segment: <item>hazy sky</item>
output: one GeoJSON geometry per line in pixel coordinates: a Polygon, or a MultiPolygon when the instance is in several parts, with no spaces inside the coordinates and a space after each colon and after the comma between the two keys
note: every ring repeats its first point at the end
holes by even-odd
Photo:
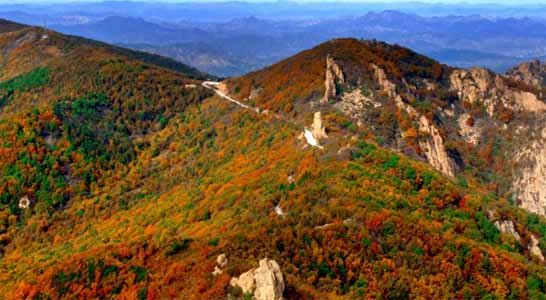
{"type": "MultiPolygon", "coordinates": [[[[486,3],[510,5],[527,4],[545,4],[544,0],[474,0],[470,1],[452,0],[296,0],[293,2],[366,2],[385,3],[408,2],[435,3],[440,3],[459,4],[463,3],[467,4],[486,3]]],[[[100,2],[103,0],[25,0],[0,0],[0,4],[30,3],[55,3],[78,2],[100,2]]],[[[137,0],[140,2],[226,2],[232,0],[137,0]]],[[[242,0],[242,2],[274,2],[269,0],[242,0]]]]}

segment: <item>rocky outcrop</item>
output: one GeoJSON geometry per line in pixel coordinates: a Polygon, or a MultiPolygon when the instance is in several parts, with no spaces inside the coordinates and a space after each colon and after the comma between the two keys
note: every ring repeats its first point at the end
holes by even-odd
{"type": "Polygon", "coordinates": [[[21,209],[25,209],[30,208],[31,204],[31,201],[28,196],[25,196],[19,200],[18,207],[21,209]]]}
{"type": "Polygon", "coordinates": [[[260,260],[258,268],[249,270],[238,277],[233,277],[230,282],[230,285],[234,287],[241,287],[243,294],[253,294],[253,299],[258,300],[282,300],[285,287],[283,276],[277,261],[265,259],[260,260]]]}
{"type": "Polygon", "coordinates": [[[388,97],[392,98],[399,97],[399,96],[396,92],[396,85],[389,80],[384,70],[380,68],[374,64],[371,64],[371,66],[374,71],[374,73],[376,81],[382,89],[387,95],[388,97]]]}
{"type": "Polygon", "coordinates": [[[510,234],[512,236],[520,243],[522,242],[522,238],[516,230],[514,224],[511,220],[496,220],[494,223],[495,227],[501,232],[506,234],[510,234]]]}
{"type": "Polygon", "coordinates": [[[216,265],[214,270],[212,273],[213,276],[217,276],[223,273],[224,272],[223,270],[227,267],[228,263],[228,260],[226,255],[224,254],[222,254],[218,256],[216,260],[217,265],[216,265]]]}
{"type": "Polygon", "coordinates": [[[315,112],[314,115],[312,127],[312,131],[311,129],[313,135],[317,140],[321,140],[322,139],[327,138],[327,136],[325,128],[322,123],[322,121],[321,112],[315,112]]]}
{"type": "Polygon", "coordinates": [[[352,118],[356,119],[360,119],[364,114],[366,110],[370,107],[374,107],[376,108],[381,107],[382,103],[374,101],[373,96],[365,96],[360,89],[355,89],[349,92],[345,92],[342,96],[341,101],[335,103],[334,106],[346,115],[352,118]]]}
{"type": "Polygon", "coordinates": [[[475,146],[477,145],[480,139],[481,135],[481,131],[478,126],[469,114],[463,112],[458,118],[458,122],[460,130],[459,131],[460,135],[465,139],[465,141],[475,146]]]}
{"type": "Polygon", "coordinates": [[[515,90],[506,85],[504,77],[492,73],[486,69],[478,68],[473,68],[470,70],[454,70],[450,76],[450,89],[456,93],[461,101],[473,104],[479,103],[485,107],[489,117],[493,118],[501,105],[506,108],[516,111],[538,112],[542,112],[546,111],[546,103],[540,100],[537,95],[526,91],[515,90]]]}
{"type": "MultiPolygon", "coordinates": [[[[497,229],[501,232],[513,236],[516,241],[520,244],[525,245],[524,240],[518,232],[515,226],[513,221],[509,220],[497,220],[493,223],[497,229]]],[[[544,261],[544,257],[540,248],[538,239],[532,234],[528,235],[530,240],[527,244],[527,248],[530,254],[536,257],[542,261],[544,261]]],[[[490,211],[490,218],[493,218],[494,213],[490,211]]]]}
{"type": "Polygon", "coordinates": [[[450,176],[454,176],[456,171],[456,164],[449,156],[446,150],[443,139],[437,127],[424,116],[419,114],[413,107],[403,102],[401,97],[396,90],[396,85],[389,80],[384,70],[372,64],[376,81],[379,85],[384,93],[394,100],[398,108],[406,112],[409,116],[417,121],[420,134],[418,142],[428,163],[436,169],[446,175],[450,176]]]}
{"type": "Polygon", "coordinates": [[[524,63],[508,71],[505,75],[515,80],[521,81],[529,85],[536,87],[546,87],[546,64],[542,63],[538,60],[535,60],[530,62],[524,63]]]}
{"type": "Polygon", "coordinates": [[[420,132],[427,134],[427,137],[419,139],[419,145],[423,151],[428,161],[434,168],[448,176],[455,176],[456,165],[449,156],[445,148],[443,139],[440,134],[439,130],[424,116],[420,116],[419,121],[419,128],[420,132]]]}
{"type": "MultiPolygon", "coordinates": [[[[517,151],[514,158],[517,163],[514,174],[513,187],[514,198],[516,199],[519,206],[531,212],[546,216],[546,128],[546,124],[542,123],[542,128],[539,132],[537,137],[533,139],[529,138],[530,134],[526,135],[529,140],[526,146],[517,151]]],[[[542,118],[542,122],[546,122],[545,118],[542,118]]]]}
{"type": "Polygon", "coordinates": [[[326,130],[322,123],[321,112],[315,112],[312,125],[310,129],[308,128],[304,128],[304,131],[299,138],[300,139],[305,138],[307,144],[320,149],[324,149],[320,144],[320,140],[327,138],[326,130]]]}
{"type": "Polygon", "coordinates": [[[329,99],[337,97],[337,86],[340,85],[345,84],[345,78],[343,73],[340,67],[336,63],[333,58],[327,55],[326,62],[325,89],[324,97],[321,99],[321,103],[327,103],[329,99]]]}

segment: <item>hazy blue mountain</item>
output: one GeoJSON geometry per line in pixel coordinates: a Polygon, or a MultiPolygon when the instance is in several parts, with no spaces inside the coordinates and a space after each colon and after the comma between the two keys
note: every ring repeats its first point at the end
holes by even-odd
{"type": "Polygon", "coordinates": [[[99,3],[74,3],[60,6],[48,5],[0,5],[0,17],[28,24],[45,25],[60,32],[86,37],[167,56],[220,76],[240,75],[266,66],[333,38],[350,37],[381,40],[411,48],[437,59],[444,63],[460,67],[481,66],[500,71],[521,62],[546,56],[546,19],[536,12],[546,11],[546,6],[496,7],[489,5],[370,4],[366,5],[355,3],[320,4],[283,2],[267,3],[247,3],[237,2],[215,3],[187,3],[103,2],[99,3]],[[399,10],[377,11],[395,7],[399,10]]]}

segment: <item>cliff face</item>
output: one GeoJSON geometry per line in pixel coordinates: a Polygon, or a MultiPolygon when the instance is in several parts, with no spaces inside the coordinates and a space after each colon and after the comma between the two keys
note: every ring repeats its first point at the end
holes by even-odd
{"type": "Polygon", "coordinates": [[[325,89],[324,96],[320,102],[327,103],[330,98],[335,98],[337,95],[337,86],[345,84],[345,79],[340,67],[336,63],[333,58],[327,55],[326,64],[325,89]]]}
{"type": "Polygon", "coordinates": [[[537,128],[538,133],[534,137],[530,135],[529,142],[523,147],[517,150],[515,156],[516,166],[514,174],[512,186],[515,198],[520,206],[529,211],[546,216],[546,123],[546,119],[542,118],[542,129],[537,128]]]}
{"type": "MultiPolygon", "coordinates": [[[[397,82],[383,68],[372,63],[368,65],[372,79],[371,90],[366,93],[366,89],[341,87],[345,91],[334,106],[346,115],[356,120],[359,126],[370,126],[363,121],[370,112],[374,110],[384,113],[390,109],[393,114],[405,115],[405,121],[399,119],[400,123],[409,122],[411,130],[406,130],[399,125],[395,128],[397,139],[392,145],[397,151],[404,151],[400,145],[413,141],[417,150],[413,155],[419,156],[440,172],[451,177],[461,174],[462,166],[475,164],[475,172],[492,172],[495,167],[493,161],[512,160],[515,169],[505,168],[496,175],[503,177],[506,184],[497,186],[497,190],[512,197],[524,209],[541,214],[546,216],[546,151],[544,147],[546,143],[545,122],[541,118],[546,109],[541,78],[544,66],[536,61],[516,68],[507,75],[500,75],[481,68],[466,70],[456,69],[448,71],[444,81],[435,82],[428,80],[422,80],[421,84],[430,92],[438,91],[442,85],[453,95],[451,100],[439,107],[428,112],[423,112],[414,100],[419,92],[415,83],[410,83],[404,78],[397,82]],[[472,156],[483,155],[488,162],[480,164],[472,161],[472,156]],[[389,107],[389,102],[394,104],[395,109],[389,107]]],[[[336,73],[346,73],[340,66],[336,64],[336,73]]],[[[329,63],[326,72],[334,74],[329,63]]]]}
{"type": "MultiPolygon", "coordinates": [[[[537,61],[519,65],[504,76],[492,73],[486,70],[475,68],[469,71],[463,70],[455,70],[450,77],[450,88],[457,93],[460,101],[468,103],[476,107],[480,105],[487,114],[481,117],[481,122],[491,122],[495,125],[489,128],[510,136],[512,146],[504,149],[506,156],[511,158],[515,167],[509,176],[513,198],[523,209],[546,216],[546,147],[546,128],[544,116],[546,105],[542,91],[545,86],[544,78],[546,66],[537,61]],[[514,81],[523,87],[514,86],[514,81]],[[502,116],[502,111],[508,115],[502,116]],[[498,122],[499,116],[502,122],[498,122]]],[[[468,126],[468,111],[464,109],[459,122],[461,136],[476,147],[479,143],[485,126],[481,125],[468,126]]]]}

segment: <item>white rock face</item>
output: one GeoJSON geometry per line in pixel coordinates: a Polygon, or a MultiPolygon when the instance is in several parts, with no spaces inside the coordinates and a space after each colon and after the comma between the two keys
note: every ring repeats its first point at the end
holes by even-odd
{"type": "Polygon", "coordinates": [[[521,207],[531,212],[546,216],[546,127],[543,123],[540,135],[534,140],[529,141],[526,146],[517,152],[515,159],[519,166],[515,170],[514,174],[513,187],[514,196],[521,207]]]}
{"type": "Polygon", "coordinates": [[[230,280],[230,285],[235,287],[236,286],[240,287],[245,294],[249,293],[253,293],[255,300],[282,300],[285,287],[283,276],[277,261],[265,259],[260,260],[258,268],[250,270],[242,274],[237,278],[235,277],[230,280]]]}
{"type": "Polygon", "coordinates": [[[522,240],[520,235],[519,234],[516,230],[514,224],[511,220],[498,220],[494,222],[495,227],[500,231],[503,233],[512,235],[517,241],[521,243],[522,240]]]}
{"type": "Polygon", "coordinates": [[[455,70],[450,77],[450,82],[451,90],[456,92],[461,100],[473,104],[478,102],[484,105],[489,116],[493,118],[500,105],[515,111],[540,112],[546,111],[546,103],[539,100],[535,94],[523,91],[517,91],[510,88],[505,84],[505,78],[499,75],[492,74],[488,70],[480,68],[474,68],[468,71],[464,70],[455,70]]]}
{"type": "Polygon", "coordinates": [[[389,80],[384,70],[374,64],[371,64],[371,66],[374,70],[375,79],[382,89],[389,97],[394,97],[398,96],[396,92],[396,85],[389,80]]]}
{"type": "Polygon", "coordinates": [[[279,204],[277,204],[274,208],[274,212],[279,216],[284,217],[285,215],[285,214],[279,204]]]}
{"type": "Polygon", "coordinates": [[[349,92],[345,92],[342,97],[341,101],[335,103],[334,106],[341,111],[346,115],[352,118],[358,119],[358,118],[362,117],[366,110],[370,107],[374,107],[376,108],[381,107],[382,104],[373,100],[373,96],[367,96],[363,95],[361,89],[355,89],[349,92]]]}
{"type": "Polygon", "coordinates": [[[326,133],[325,128],[322,123],[321,112],[315,112],[314,115],[313,123],[312,128],[312,133],[314,137],[318,140],[322,139],[327,138],[327,134],[326,133]]]}
{"type": "Polygon", "coordinates": [[[323,97],[321,100],[322,103],[327,103],[329,99],[336,96],[336,83],[341,84],[345,84],[345,78],[343,73],[340,67],[336,63],[332,57],[328,56],[326,60],[327,64],[326,69],[325,88],[325,92],[323,97]]]}
{"type": "MultiPolygon", "coordinates": [[[[493,223],[497,229],[503,233],[512,235],[520,244],[524,241],[517,231],[514,224],[512,220],[498,220],[493,223]]],[[[539,242],[537,238],[532,234],[530,236],[530,241],[527,247],[530,253],[542,261],[546,260],[545,259],[539,246],[539,242]]]]}
{"type": "Polygon", "coordinates": [[[420,139],[419,144],[423,151],[428,161],[434,168],[448,176],[455,176],[455,165],[449,157],[444,146],[444,142],[438,129],[424,116],[420,116],[419,121],[419,130],[429,135],[429,138],[420,139]]]}
{"type": "Polygon", "coordinates": [[[225,269],[226,268],[228,264],[228,260],[225,254],[222,254],[218,256],[216,260],[217,264],[215,267],[214,271],[212,273],[213,276],[217,276],[223,273],[223,269],[225,269]]]}
{"type": "Polygon", "coordinates": [[[468,120],[472,117],[468,114],[466,113],[462,113],[458,118],[458,122],[460,130],[459,133],[460,133],[462,137],[464,137],[467,142],[473,145],[477,145],[480,139],[481,133],[480,129],[475,125],[471,126],[467,124],[468,120]]]}
{"type": "Polygon", "coordinates": [[[26,209],[30,207],[31,203],[30,199],[27,197],[29,196],[25,196],[19,200],[18,207],[22,209],[26,209]]]}
{"type": "Polygon", "coordinates": [[[325,128],[322,124],[321,112],[315,112],[313,122],[311,129],[304,128],[304,136],[308,144],[314,147],[320,148],[321,149],[323,148],[320,144],[319,140],[327,138],[327,134],[326,133],[325,128]]]}
{"type": "Polygon", "coordinates": [[[516,80],[524,82],[532,86],[546,86],[546,64],[542,63],[538,60],[524,63],[511,70],[507,71],[507,76],[508,76],[516,80]]]}

